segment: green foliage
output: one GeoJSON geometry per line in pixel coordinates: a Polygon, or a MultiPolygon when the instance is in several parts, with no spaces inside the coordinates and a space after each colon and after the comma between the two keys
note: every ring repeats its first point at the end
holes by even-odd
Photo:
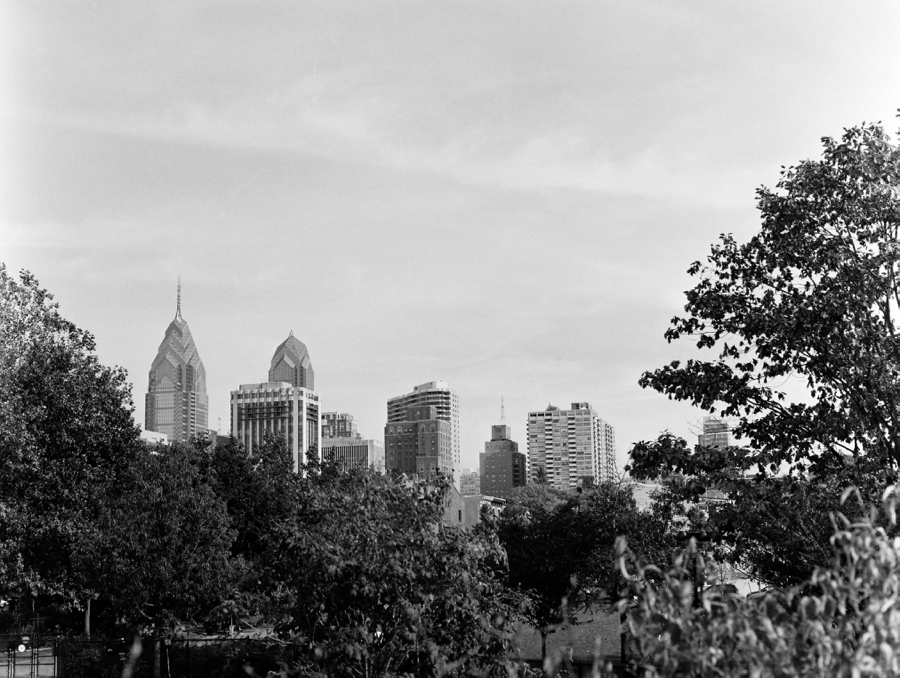
{"type": "Polygon", "coordinates": [[[854,521],[835,513],[832,566],[818,569],[805,586],[789,589],[783,597],[766,596],[748,600],[736,594],[709,589],[700,596],[700,605],[695,605],[695,568],[703,566],[693,542],[667,572],[640,564],[629,568],[624,540],[619,544],[620,566],[629,580],[628,596],[618,604],[628,612],[628,628],[632,638],[631,668],[647,676],[778,676],[789,677],[838,676],[892,676],[900,674],[900,539],[890,536],[896,527],[897,488],[891,488],[885,494],[882,513],[871,507],[854,521]]]}
{"type": "Polygon", "coordinates": [[[687,292],[686,318],[675,318],[665,336],[671,341],[687,335],[695,338],[699,349],[719,351],[713,359],[678,362],[643,375],[640,384],[740,421],[736,432],[753,447],[752,462],[776,471],[783,462],[799,467],[842,453],[874,456],[885,465],[900,462],[898,423],[900,384],[895,377],[900,359],[900,343],[895,326],[900,290],[898,285],[900,206],[900,153],[877,124],[848,129],[840,143],[825,137],[823,160],[808,160],[783,172],[776,191],[758,190],[758,205],[762,218],[762,230],[743,246],[727,235],[714,247],[706,265],[695,261],[689,272],[701,278],[695,288],[687,292]],[[791,398],[785,389],[788,382],[806,387],[808,399],[791,398]]]}
{"type": "Polygon", "coordinates": [[[284,615],[278,629],[281,636],[290,641],[295,654],[294,662],[303,674],[340,675],[463,674],[502,671],[511,639],[510,610],[496,572],[505,566],[504,552],[490,535],[466,533],[440,526],[449,480],[441,478],[430,482],[397,480],[362,470],[339,471],[327,462],[307,471],[294,513],[278,527],[267,561],[269,583],[281,592],[280,605],[284,615]]]}
{"type": "Polygon", "coordinates": [[[136,459],[118,482],[105,488],[105,499],[99,517],[92,530],[83,533],[78,554],[82,567],[90,572],[98,590],[120,618],[131,628],[172,626],[178,620],[186,621],[207,612],[229,592],[233,574],[229,556],[234,533],[230,528],[225,505],[204,481],[198,469],[197,452],[183,444],[148,449],[136,459]]]}
{"type": "Polygon", "coordinates": [[[732,502],[712,517],[711,535],[733,561],[749,566],[755,575],[778,586],[796,585],[829,559],[827,516],[845,487],[857,486],[867,499],[876,501],[884,487],[896,482],[900,450],[900,340],[895,327],[900,300],[898,227],[900,223],[900,151],[876,124],[848,129],[840,141],[824,138],[822,160],[809,160],[783,171],[775,190],[758,189],[758,205],[763,225],[745,245],[724,234],[705,263],[695,262],[688,271],[700,279],[687,294],[686,315],[672,320],[666,339],[693,338],[701,356],[645,373],[639,383],[737,422],[734,432],[744,448],[690,450],[685,442],[668,435],[634,446],[630,471],[637,478],[683,473],[689,480],[688,494],[698,495],[706,486],[724,491],[732,502]]]}
{"type": "Polygon", "coordinates": [[[502,513],[496,529],[508,556],[509,566],[508,585],[523,596],[526,601],[520,615],[541,633],[543,654],[547,635],[569,619],[567,610],[617,601],[620,583],[614,550],[617,536],[627,535],[638,551],[655,560],[664,557],[676,546],[665,525],[652,514],[638,511],[630,485],[604,483],[583,493],[570,495],[544,487],[518,493],[502,513]]]}
{"type": "Polygon", "coordinates": [[[31,274],[23,271],[17,283],[0,263],[0,498],[0,589],[7,595],[50,596],[71,604],[83,601],[85,583],[69,557],[79,536],[96,517],[101,497],[96,488],[122,472],[138,450],[138,431],[133,422],[130,390],[123,370],[104,367],[96,360],[94,338],[60,316],[57,305],[31,274]]]}

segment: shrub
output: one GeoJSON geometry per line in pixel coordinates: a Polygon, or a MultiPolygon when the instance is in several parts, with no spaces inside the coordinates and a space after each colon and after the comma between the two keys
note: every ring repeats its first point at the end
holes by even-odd
{"type": "Polygon", "coordinates": [[[710,589],[698,595],[694,573],[702,568],[702,560],[693,541],[667,572],[640,564],[628,572],[624,539],[619,544],[619,563],[628,582],[626,597],[620,602],[620,612],[627,612],[627,629],[631,636],[631,667],[647,676],[751,676],[755,677],[858,676],[900,676],[900,577],[898,573],[899,538],[890,534],[896,526],[897,487],[891,487],[883,493],[883,514],[873,507],[861,518],[852,522],[839,513],[833,516],[835,531],[831,539],[835,559],[831,567],[818,569],[808,581],[779,595],[771,594],[756,599],[710,589]]]}

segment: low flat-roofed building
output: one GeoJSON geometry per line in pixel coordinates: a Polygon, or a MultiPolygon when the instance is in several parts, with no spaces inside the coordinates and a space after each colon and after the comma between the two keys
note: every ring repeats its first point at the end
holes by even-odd
{"type": "Polygon", "coordinates": [[[384,446],[382,442],[371,439],[364,439],[357,437],[340,437],[336,438],[323,438],[321,442],[322,455],[324,460],[333,460],[342,464],[344,468],[369,468],[379,473],[383,473],[385,469],[384,458],[384,446]]]}

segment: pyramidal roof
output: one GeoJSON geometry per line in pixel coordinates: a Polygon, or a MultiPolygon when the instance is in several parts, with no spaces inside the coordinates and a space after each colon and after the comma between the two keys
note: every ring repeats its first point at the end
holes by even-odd
{"type": "Polygon", "coordinates": [[[167,328],[156,357],[151,366],[151,371],[157,371],[163,366],[182,366],[191,365],[199,374],[205,377],[205,370],[199,355],[188,324],[181,315],[181,289],[179,277],[178,291],[175,316],[167,328]]]}
{"type": "Polygon", "coordinates": [[[298,339],[291,331],[287,339],[278,345],[270,363],[269,382],[286,381],[296,386],[301,386],[314,390],[314,372],[306,345],[298,339]]]}

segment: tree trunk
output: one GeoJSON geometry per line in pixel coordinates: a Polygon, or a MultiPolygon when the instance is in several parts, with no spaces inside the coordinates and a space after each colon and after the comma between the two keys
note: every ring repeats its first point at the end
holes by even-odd
{"type": "Polygon", "coordinates": [[[542,664],[546,659],[546,648],[547,632],[546,628],[540,628],[541,644],[541,656],[542,664]]]}
{"type": "Polygon", "coordinates": [[[84,614],[84,635],[89,639],[91,634],[90,623],[91,599],[92,598],[88,597],[86,603],[84,614]]]}
{"type": "Polygon", "coordinates": [[[154,640],[154,650],[152,674],[153,678],[160,678],[161,674],[161,639],[157,634],[154,640]]]}

